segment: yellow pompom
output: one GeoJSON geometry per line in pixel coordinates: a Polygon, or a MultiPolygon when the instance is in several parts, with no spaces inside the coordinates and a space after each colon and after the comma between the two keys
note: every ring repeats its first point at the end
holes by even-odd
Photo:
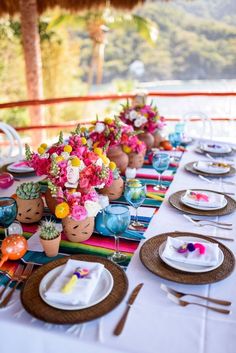
{"type": "Polygon", "coordinates": [[[82,145],[86,145],[87,143],[87,141],[85,137],[82,137],[81,140],[82,145]]]}
{"type": "Polygon", "coordinates": [[[43,143],[39,146],[42,147],[44,149],[45,149],[49,146],[45,143],[43,143]]]}
{"type": "Polygon", "coordinates": [[[114,120],[113,122],[113,119],[109,118],[105,118],[104,121],[105,123],[109,125],[112,124],[113,124],[114,120]]]}
{"type": "Polygon", "coordinates": [[[81,165],[81,161],[78,157],[74,157],[71,161],[71,165],[74,167],[79,167],[81,165]]]}
{"type": "Polygon", "coordinates": [[[86,132],[86,127],[84,126],[82,126],[80,130],[81,130],[82,133],[86,132]]]}
{"type": "Polygon", "coordinates": [[[94,126],[90,126],[92,127],[89,127],[89,132],[93,132],[94,128],[94,126]]]}
{"type": "Polygon", "coordinates": [[[45,150],[44,148],[40,147],[38,148],[38,152],[40,155],[44,154],[45,150]]]}
{"type": "Polygon", "coordinates": [[[64,152],[71,153],[72,151],[72,146],[68,145],[65,145],[64,148],[64,152]]]}
{"type": "Polygon", "coordinates": [[[103,154],[103,150],[100,148],[96,147],[95,149],[94,147],[94,153],[98,155],[99,156],[101,156],[103,154]]]}
{"type": "Polygon", "coordinates": [[[59,163],[65,159],[61,156],[57,156],[56,159],[55,159],[57,163],[59,163]]]}
{"type": "Polygon", "coordinates": [[[123,147],[123,151],[128,154],[131,153],[132,150],[129,146],[125,145],[123,147]]]}
{"type": "Polygon", "coordinates": [[[117,167],[115,162],[111,161],[109,164],[109,169],[113,171],[117,168],[115,167],[117,167]]]}
{"type": "Polygon", "coordinates": [[[66,202],[61,202],[63,203],[58,204],[55,209],[55,213],[56,217],[61,219],[66,217],[68,216],[70,211],[69,206],[66,202]]]}

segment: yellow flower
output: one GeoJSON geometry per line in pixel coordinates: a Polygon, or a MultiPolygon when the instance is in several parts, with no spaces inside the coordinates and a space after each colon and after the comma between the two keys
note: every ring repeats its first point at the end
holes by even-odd
{"type": "Polygon", "coordinates": [[[125,145],[123,147],[123,151],[128,154],[133,150],[129,147],[130,146],[125,145]]]}
{"type": "Polygon", "coordinates": [[[93,148],[95,149],[97,146],[98,148],[99,142],[100,141],[98,141],[94,143],[93,148]]]}
{"type": "Polygon", "coordinates": [[[87,141],[85,137],[82,137],[81,140],[82,145],[86,145],[87,143],[87,141]]]}
{"type": "Polygon", "coordinates": [[[113,171],[117,168],[115,167],[117,167],[115,162],[111,161],[109,164],[109,169],[113,171]]]}
{"type": "Polygon", "coordinates": [[[94,128],[94,126],[90,126],[92,127],[89,127],[89,132],[93,132],[94,128]]]}
{"type": "Polygon", "coordinates": [[[103,155],[103,150],[101,148],[97,147],[95,148],[94,149],[94,153],[101,157],[102,153],[103,155]]]}
{"type": "Polygon", "coordinates": [[[106,124],[112,124],[113,123],[113,119],[109,118],[105,118],[104,121],[106,124]]]}
{"type": "Polygon", "coordinates": [[[43,143],[39,146],[42,147],[44,149],[45,149],[49,146],[45,143],[43,143]]]}
{"type": "Polygon", "coordinates": [[[64,218],[68,216],[70,212],[69,205],[65,202],[61,202],[63,203],[58,204],[55,209],[55,213],[56,217],[61,219],[64,218]]]}
{"type": "Polygon", "coordinates": [[[38,149],[38,153],[41,155],[44,154],[45,150],[45,149],[40,146],[38,149]]]}
{"type": "Polygon", "coordinates": [[[86,127],[84,125],[83,127],[82,125],[81,130],[82,133],[86,131],[86,127]]]}
{"type": "Polygon", "coordinates": [[[61,156],[57,156],[56,159],[55,159],[57,163],[59,163],[65,159],[61,156]]]}
{"type": "Polygon", "coordinates": [[[64,152],[71,153],[72,151],[72,146],[68,145],[65,145],[64,148],[64,152]]]}
{"type": "Polygon", "coordinates": [[[102,160],[105,165],[108,165],[110,161],[107,157],[106,155],[102,154],[98,156],[102,159],[102,160]]]}
{"type": "Polygon", "coordinates": [[[74,188],[70,189],[67,191],[71,194],[75,193],[77,190],[74,188]]]}
{"type": "Polygon", "coordinates": [[[71,161],[71,165],[74,167],[79,167],[81,165],[81,161],[78,157],[74,157],[71,161]]]}

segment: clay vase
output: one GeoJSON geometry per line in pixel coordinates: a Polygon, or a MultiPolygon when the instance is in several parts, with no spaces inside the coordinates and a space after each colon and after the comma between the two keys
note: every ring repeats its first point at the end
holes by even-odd
{"type": "Polygon", "coordinates": [[[143,141],[146,145],[148,151],[149,150],[153,147],[154,143],[154,138],[152,134],[148,132],[145,132],[138,135],[139,140],[143,141]]]}
{"type": "Polygon", "coordinates": [[[135,153],[133,152],[129,154],[129,162],[128,167],[132,168],[136,168],[137,169],[142,167],[144,163],[144,159],[145,153],[135,153]]]}
{"type": "Polygon", "coordinates": [[[100,190],[99,191],[100,194],[108,196],[110,202],[111,201],[116,200],[120,198],[122,195],[124,187],[124,182],[122,178],[120,176],[118,179],[114,180],[112,184],[108,187],[106,187],[100,190]]]}
{"type": "Polygon", "coordinates": [[[25,200],[27,199],[22,199],[18,197],[16,197],[17,207],[18,205],[18,211],[16,219],[20,222],[23,223],[28,223],[28,224],[37,222],[42,219],[44,208],[44,206],[42,198],[31,199],[25,200]]]}
{"type": "Polygon", "coordinates": [[[55,214],[55,209],[57,204],[56,199],[56,198],[52,196],[50,189],[47,189],[45,193],[45,200],[47,205],[49,209],[52,214],[55,214]]]}
{"type": "Polygon", "coordinates": [[[159,131],[157,131],[153,134],[154,138],[154,143],[153,147],[157,148],[161,145],[160,144],[163,140],[163,138],[159,131]]]}
{"type": "Polygon", "coordinates": [[[62,219],[63,230],[69,241],[74,242],[81,242],[85,241],[90,238],[93,232],[94,228],[94,217],[88,217],[85,219],[81,221],[74,220],[74,219],[70,217],[65,217],[67,218],[62,219]]]}
{"type": "Polygon", "coordinates": [[[53,257],[57,255],[59,251],[59,247],[61,239],[61,235],[60,235],[56,238],[48,240],[40,238],[40,242],[45,252],[46,256],[51,257],[53,257]]]}
{"type": "Polygon", "coordinates": [[[128,165],[129,159],[127,155],[122,149],[120,146],[113,146],[115,147],[110,147],[108,150],[107,156],[111,161],[115,162],[117,167],[123,175],[128,165]]]}

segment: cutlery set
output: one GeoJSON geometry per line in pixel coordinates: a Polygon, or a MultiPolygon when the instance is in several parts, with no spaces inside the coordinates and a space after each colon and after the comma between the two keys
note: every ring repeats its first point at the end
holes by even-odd
{"type": "Polygon", "coordinates": [[[25,267],[21,264],[19,264],[12,277],[7,284],[0,293],[0,299],[4,298],[3,299],[0,303],[0,308],[2,308],[6,307],[10,300],[12,296],[19,284],[24,282],[29,276],[32,273],[34,265],[33,263],[28,263],[25,267]],[[9,287],[12,283],[14,283],[13,287],[10,290],[3,298],[4,294],[9,287]]]}
{"type": "Polygon", "coordinates": [[[214,180],[213,180],[202,175],[198,175],[199,178],[209,183],[215,183],[216,181],[220,181],[225,184],[230,185],[234,185],[235,187],[236,183],[234,182],[223,180],[221,179],[223,178],[214,178],[214,180]]]}
{"type": "Polygon", "coordinates": [[[185,293],[177,291],[171,288],[166,286],[165,284],[161,284],[160,288],[167,293],[167,297],[172,301],[177,304],[183,307],[190,305],[195,305],[199,306],[204,307],[210,310],[225,314],[230,314],[230,310],[224,309],[218,307],[210,306],[196,302],[192,302],[180,299],[185,296],[191,296],[211,302],[219,305],[226,306],[230,306],[232,303],[229,301],[213,298],[200,295],[192,293],[185,293]]]}

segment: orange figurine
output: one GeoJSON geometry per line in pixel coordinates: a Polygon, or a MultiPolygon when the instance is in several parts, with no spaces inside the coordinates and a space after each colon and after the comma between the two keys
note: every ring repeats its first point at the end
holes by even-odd
{"type": "Polygon", "coordinates": [[[28,248],[27,244],[27,240],[22,236],[18,234],[12,234],[4,239],[1,246],[2,258],[0,262],[0,268],[4,262],[8,260],[17,260],[24,256],[28,248]]]}

